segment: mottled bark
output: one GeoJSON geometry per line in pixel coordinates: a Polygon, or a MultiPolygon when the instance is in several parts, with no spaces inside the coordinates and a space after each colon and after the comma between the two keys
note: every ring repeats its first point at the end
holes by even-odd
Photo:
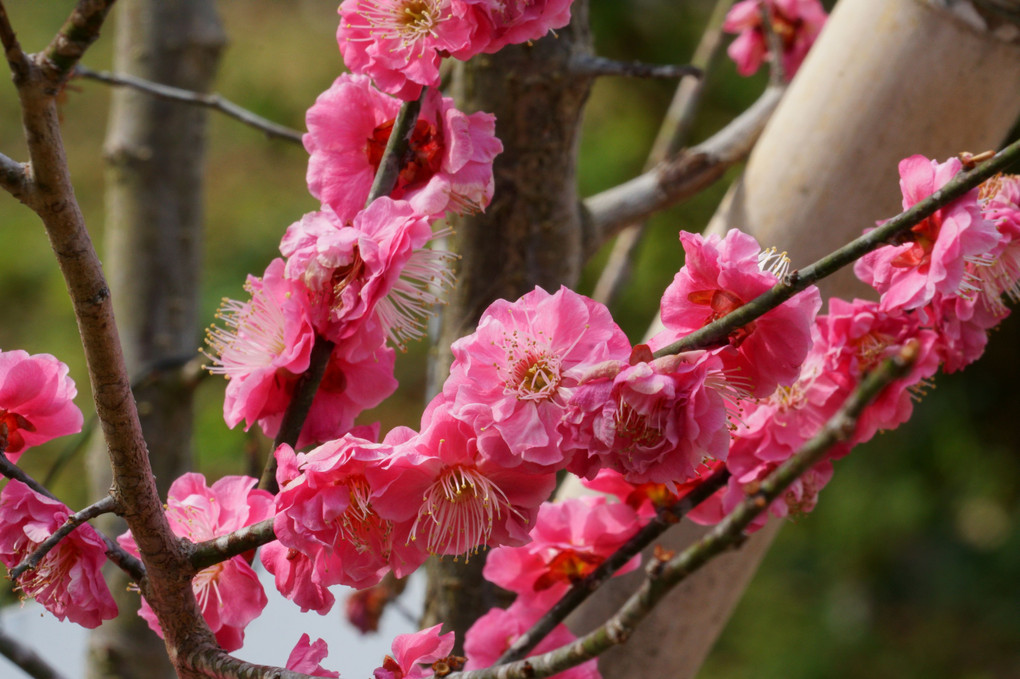
{"type": "MultiPolygon", "coordinates": [[[[496,114],[496,132],[505,149],[495,162],[495,197],[484,213],[457,220],[455,248],[462,256],[457,288],[443,314],[441,340],[432,364],[431,390],[436,391],[449,370],[449,343],[472,330],[483,310],[496,298],[515,299],[538,285],[550,291],[577,283],[584,257],[581,211],[576,184],[577,147],[582,112],[593,76],[575,74],[571,63],[577,56],[591,54],[587,1],[578,0],[572,7],[573,20],[569,26],[530,45],[510,46],[493,55],[482,55],[457,68],[455,86],[458,107],[466,111],[486,111],[496,114]]],[[[506,601],[481,577],[482,555],[469,561],[435,560],[428,565],[429,580],[424,620],[427,625],[443,621],[463,640],[463,632],[489,607],[506,601]]]]}
{"type": "MultiPolygon", "coordinates": [[[[192,387],[181,375],[181,364],[194,356],[198,340],[198,290],[202,229],[202,191],[206,112],[198,107],[160,100],[136,90],[114,89],[105,148],[107,171],[106,263],[127,364],[160,496],[165,498],[169,483],[191,467],[192,387]]],[[[225,38],[212,2],[205,0],[167,3],[156,0],[123,0],[118,13],[114,71],[197,91],[206,91],[214,77],[225,38]]],[[[152,678],[175,676],[162,641],[132,611],[140,605],[137,592],[127,592],[122,574],[115,574],[111,586],[123,615],[91,633],[89,677],[152,678]]],[[[110,486],[109,464],[101,443],[93,451],[93,481],[97,492],[110,486]]],[[[123,520],[110,520],[104,527],[114,534],[124,531],[123,520]]]]}

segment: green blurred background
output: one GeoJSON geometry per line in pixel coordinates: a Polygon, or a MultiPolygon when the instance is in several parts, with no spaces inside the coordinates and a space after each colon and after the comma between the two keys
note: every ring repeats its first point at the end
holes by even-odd
{"type": "MultiPolygon", "coordinates": [[[[987,355],[963,375],[940,376],[908,425],[883,435],[840,463],[815,512],[785,527],[701,675],[706,678],[913,677],[982,679],[1020,676],[1020,448],[1017,345],[1020,326],[1011,318],[993,335],[987,355]]],[[[300,146],[270,139],[221,115],[210,116],[203,316],[209,324],[222,297],[240,297],[244,276],[264,270],[286,226],[317,206],[303,183],[306,157],[300,146]]],[[[230,39],[216,88],[221,94],[275,121],[302,129],[304,111],[342,69],[335,41],[336,1],[223,0],[219,5],[230,39]]],[[[68,363],[81,392],[77,401],[89,416],[88,388],[69,302],[50,255],[42,226],[31,212],[4,193],[0,197],[0,287],[5,319],[0,325],[0,348],[52,353],[68,363]]],[[[586,196],[638,173],[673,90],[673,83],[610,79],[598,82],[586,113],[580,180],[586,196]]],[[[687,61],[711,7],[710,1],[592,0],[592,23],[599,54],[664,64],[687,61]]],[[[677,229],[700,230],[726,188],[720,185],[653,220],[632,281],[613,309],[620,324],[636,340],[657,308],[659,294],[681,263],[677,229]]],[[[67,150],[79,200],[102,254],[103,194],[102,146],[110,90],[95,82],[75,81],[69,85],[63,105],[67,150]]],[[[196,451],[199,469],[211,477],[245,471],[244,432],[226,430],[221,417],[223,381],[210,379],[200,389],[196,451]]],[[[764,86],[764,75],[744,80],[726,60],[712,79],[694,140],[706,137],[751,103],[764,86]]],[[[364,419],[415,426],[424,388],[423,346],[397,358],[401,393],[364,419]]],[[[6,2],[24,48],[38,51],[62,22],[73,1],[6,2]]],[[[18,160],[26,159],[13,87],[0,85],[0,151],[18,160]]],[[[53,489],[73,507],[86,503],[80,459],[59,474],[53,489]]],[[[25,455],[21,464],[40,479],[68,444],[64,440],[25,455]]],[[[109,68],[113,23],[84,61],[94,69],[109,68]]],[[[581,291],[590,292],[601,255],[586,274],[581,291]]]]}

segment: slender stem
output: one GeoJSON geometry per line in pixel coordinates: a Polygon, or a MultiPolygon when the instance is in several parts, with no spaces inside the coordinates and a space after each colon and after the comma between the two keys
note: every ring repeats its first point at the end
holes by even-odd
{"type": "Polygon", "coordinates": [[[16,83],[24,81],[27,77],[31,68],[31,62],[20,46],[2,1],[0,0],[0,42],[4,49],[5,57],[8,63],[16,83]]]}
{"type": "Polygon", "coordinates": [[[570,67],[573,74],[587,76],[616,76],[670,79],[685,77],[702,78],[702,70],[695,65],[650,64],[638,62],[625,62],[587,54],[580,54],[572,60],[570,67]]]}
{"type": "Polygon", "coordinates": [[[769,81],[772,86],[779,86],[787,82],[787,75],[782,61],[783,49],[782,40],[776,31],[773,21],[773,14],[774,8],[767,2],[763,2],[760,6],[762,29],[768,49],[771,55],[769,81]]]}
{"type": "Polygon", "coordinates": [[[617,571],[676,523],[692,509],[700,504],[725,485],[730,477],[728,470],[721,468],[707,477],[691,491],[671,505],[660,509],[656,516],[585,578],[572,586],[550,610],[525,633],[516,639],[495,664],[503,664],[522,659],[541,642],[551,631],[613,575],[617,571]]]}
{"type": "Polygon", "coordinates": [[[44,658],[6,633],[0,627],[0,655],[6,658],[33,679],[64,679],[64,675],[48,664],[44,658]]]}
{"type": "Polygon", "coordinates": [[[97,502],[84,509],[69,516],[64,523],[45,540],[23,561],[10,571],[9,576],[12,580],[17,580],[25,571],[37,568],[48,553],[65,537],[85,522],[100,515],[114,512],[117,504],[113,496],[106,496],[97,502]]]}
{"type": "Polygon", "coordinates": [[[538,679],[552,675],[584,662],[627,640],[637,625],[663,598],[670,590],[720,553],[737,545],[745,538],[744,530],[802,474],[820,461],[833,446],[850,438],[865,407],[890,383],[908,373],[919,353],[916,343],[911,343],[868,375],[819,433],[800,448],[797,453],[777,468],[722,521],[709,533],[675,557],[664,555],[654,560],[646,569],[647,577],[641,586],[610,619],[593,631],[568,645],[541,655],[486,669],[448,675],[448,679],[538,679]]]}
{"type": "Polygon", "coordinates": [[[410,137],[415,128],[422,103],[429,88],[423,87],[420,95],[417,100],[406,102],[402,105],[394,121],[393,127],[371,187],[370,192],[365,204],[366,207],[376,199],[389,194],[396,185],[408,149],[410,137]]]}
{"type": "Polygon", "coordinates": [[[756,298],[716,321],[655,352],[655,357],[711,346],[721,341],[734,330],[758,318],[815,282],[830,275],[891,240],[976,187],[1020,158],[1020,139],[1006,147],[989,160],[970,170],[962,171],[936,192],[870,231],[799,271],[793,271],[782,281],[756,298]]]}
{"type": "Polygon", "coordinates": [[[162,84],[125,74],[117,74],[106,71],[96,71],[82,65],[77,65],[74,75],[119,87],[128,87],[161,99],[205,107],[224,114],[266,134],[267,137],[283,139],[302,145],[302,132],[269,120],[250,111],[217,94],[208,94],[162,84]]]}

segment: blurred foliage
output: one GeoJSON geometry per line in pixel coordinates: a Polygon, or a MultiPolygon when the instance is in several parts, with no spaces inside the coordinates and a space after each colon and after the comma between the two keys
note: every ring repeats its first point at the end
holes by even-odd
{"type": "MultiPolygon", "coordinates": [[[[1017,430],[1020,328],[1011,320],[992,337],[988,355],[963,375],[941,376],[908,425],[882,436],[836,465],[837,473],[814,512],[784,529],[701,675],[707,678],[905,677],[984,679],[1020,676],[1020,434],[1017,430]]],[[[241,296],[244,276],[264,270],[286,226],[317,206],[304,187],[305,153],[295,145],[269,139],[220,115],[210,116],[203,316],[210,323],[221,298],[241,296]]],[[[304,111],[338,74],[341,64],[334,40],[335,0],[224,0],[219,4],[230,39],[216,90],[267,118],[301,128],[304,111]]],[[[5,193],[0,199],[4,246],[0,248],[0,287],[7,319],[0,327],[0,348],[53,353],[69,364],[81,392],[77,402],[88,412],[88,388],[70,307],[39,221],[5,193]]],[[[585,195],[607,188],[638,173],[672,94],[673,83],[613,78],[597,82],[586,113],[580,179],[585,195]]],[[[675,63],[688,59],[711,5],[706,0],[592,0],[592,22],[598,53],[614,58],[675,63]]],[[[634,276],[613,310],[622,327],[636,340],[657,308],[659,294],[683,261],[676,230],[702,228],[726,188],[722,184],[652,220],[634,276]]],[[[82,207],[102,252],[103,194],[102,145],[110,90],[94,82],[72,82],[62,105],[68,156],[82,207]]],[[[245,433],[225,430],[222,420],[222,380],[208,380],[200,389],[196,451],[201,470],[211,477],[245,471],[245,433]]],[[[693,140],[703,139],[752,102],[764,85],[764,75],[743,80],[727,61],[712,78],[693,140]]],[[[416,425],[424,382],[424,346],[397,359],[401,393],[364,419],[381,419],[384,430],[398,424],[416,425]]],[[[73,1],[5,3],[24,47],[38,51],[61,23],[73,1]]],[[[0,86],[0,150],[19,161],[25,156],[12,86],[0,86]]],[[[80,460],[60,475],[53,489],[74,507],[86,504],[80,460]]],[[[67,442],[57,442],[22,457],[24,467],[40,479],[67,442]]],[[[94,68],[110,68],[112,22],[84,62],[94,68]]],[[[582,292],[593,286],[603,252],[584,275],[582,292]]]]}

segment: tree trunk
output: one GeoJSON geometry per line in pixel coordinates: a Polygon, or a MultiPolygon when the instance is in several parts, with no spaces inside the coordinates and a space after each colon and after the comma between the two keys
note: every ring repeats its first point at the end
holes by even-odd
{"type": "MultiPolygon", "coordinates": [[[[719,233],[735,227],[753,233],[763,245],[789,251],[794,267],[803,266],[860,234],[862,230],[901,211],[896,168],[899,160],[917,152],[941,160],[962,151],[976,152],[999,146],[1020,112],[1020,45],[999,38],[1018,33],[984,28],[960,17],[981,18],[957,1],[952,12],[918,0],[842,0],[755,147],[742,180],[730,191],[709,227],[719,233]]],[[[672,592],[624,647],[615,648],[599,660],[604,678],[667,676],[676,679],[694,677],[725,624],[776,530],[766,528],[736,552],[717,560],[672,592]]],[[[605,619],[634,588],[621,579],[572,617],[570,625],[580,632],[605,619]]],[[[686,524],[661,541],[669,549],[683,548],[706,531],[686,524]]],[[[853,296],[855,280],[849,271],[842,278],[824,285],[825,292],[853,296]]]]}
{"type": "MultiPolygon", "coordinates": [[[[117,89],[113,93],[106,143],[106,257],[110,286],[127,362],[157,484],[164,498],[170,483],[191,467],[192,385],[182,375],[181,366],[194,356],[199,339],[198,289],[202,240],[202,189],[206,113],[201,108],[158,100],[131,89],[117,89]]],[[[206,91],[215,75],[225,36],[211,0],[124,0],[118,7],[114,71],[191,90],[206,91]]],[[[123,615],[97,629],[90,637],[89,676],[149,679],[175,676],[163,644],[132,611],[139,607],[138,593],[126,592],[126,582],[118,572],[110,583],[123,615]]],[[[92,468],[95,490],[104,493],[110,484],[109,462],[102,445],[95,445],[92,468]]],[[[103,527],[114,534],[124,531],[123,523],[103,527]]]]}
{"type": "MultiPolygon", "coordinates": [[[[484,213],[457,220],[456,249],[462,257],[457,287],[443,315],[440,343],[430,369],[432,394],[438,391],[450,367],[449,344],[473,330],[484,308],[497,299],[515,300],[538,285],[554,293],[561,285],[576,285],[583,263],[583,237],[576,181],[577,149],[582,110],[591,86],[591,77],[573,72],[575,60],[591,53],[587,0],[578,0],[573,4],[571,25],[532,44],[508,47],[493,55],[482,55],[458,67],[455,91],[459,109],[466,112],[487,111],[496,114],[496,133],[505,146],[495,162],[495,197],[484,213]]],[[[427,565],[428,583],[424,624],[431,625],[444,620],[462,644],[463,634],[474,620],[494,605],[506,603],[481,576],[484,554],[466,561],[433,560],[427,565]]]]}

